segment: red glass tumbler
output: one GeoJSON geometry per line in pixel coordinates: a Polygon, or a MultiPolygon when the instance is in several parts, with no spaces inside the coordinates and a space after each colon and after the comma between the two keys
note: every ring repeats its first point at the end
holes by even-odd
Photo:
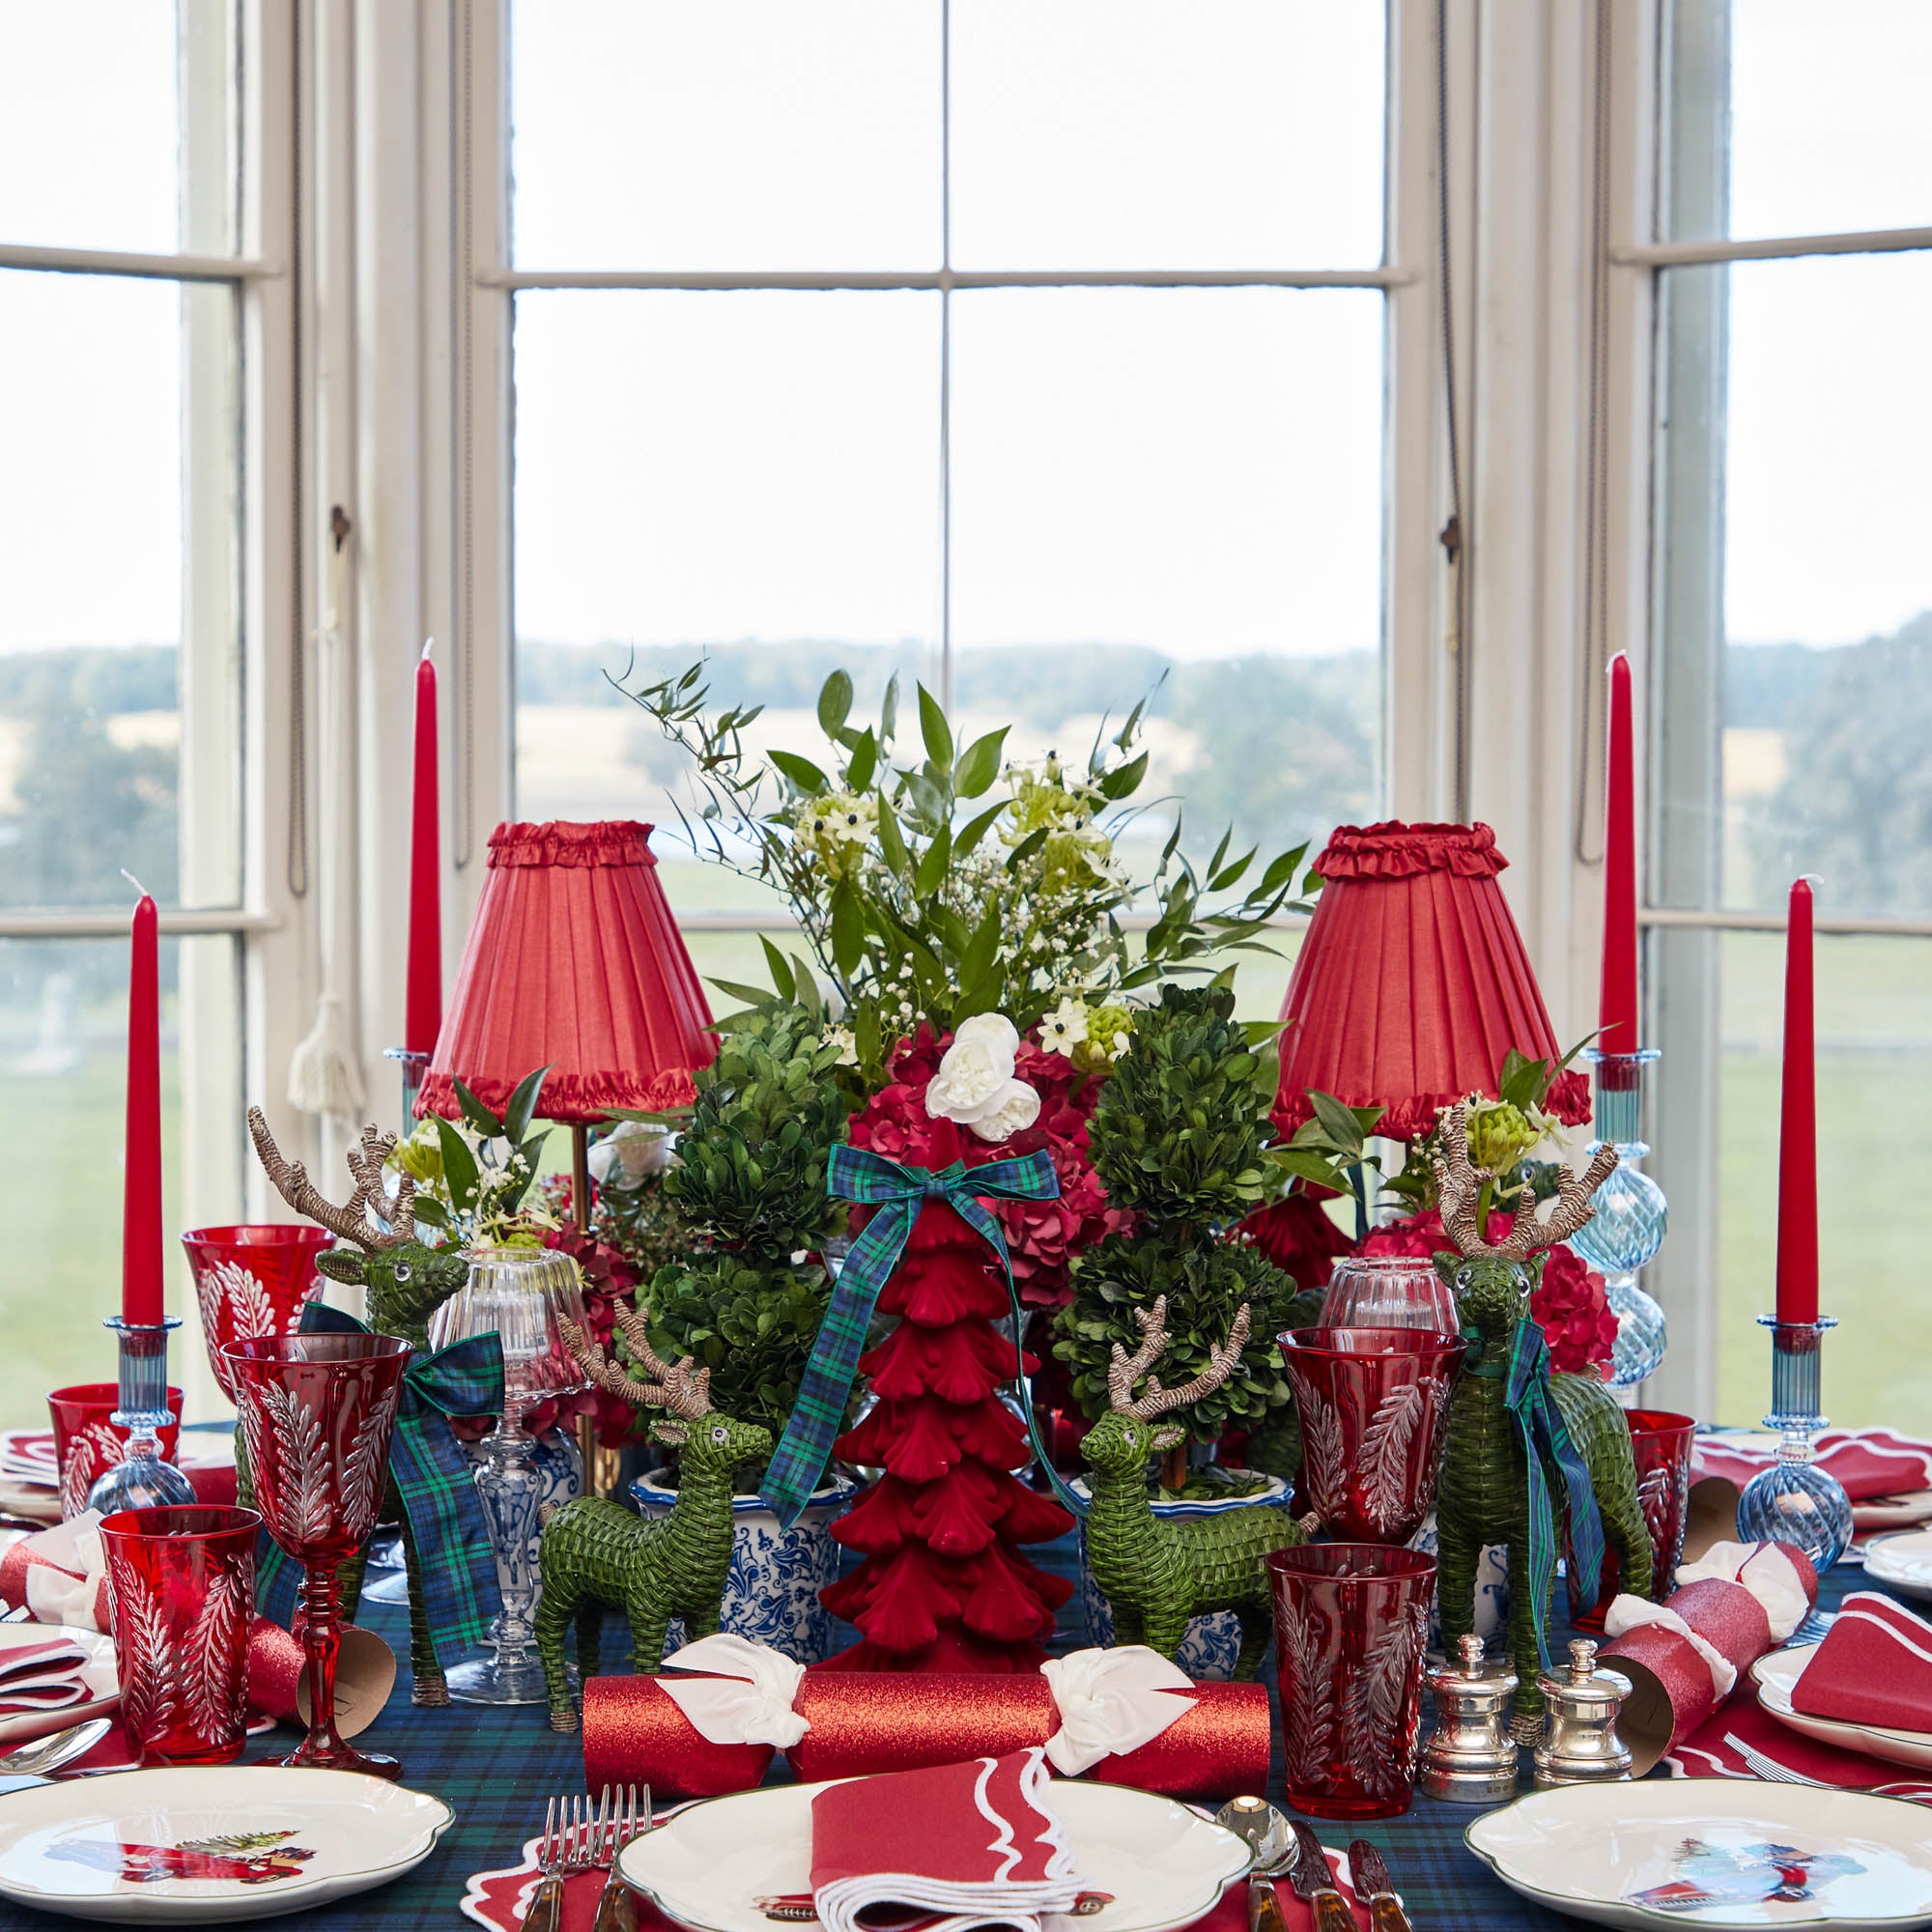
{"type": "MultiPolygon", "coordinates": [[[[58,1387],[47,1396],[61,1483],[62,1518],[69,1519],[85,1511],[90,1491],[99,1476],[125,1459],[128,1431],[112,1420],[122,1405],[119,1382],[95,1382],[58,1387]]],[[[166,1390],[170,1421],[157,1432],[161,1457],[170,1463],[177,1461],[184,1392],[171,1384],[166,1390]]]]}
{"type": "Polygon", "coordinates": [[[388,1335],[321,1333],[246,1339],[226,1346],[258,1507],[270,1533],[285,1552],[305,1567],[302,1606],[311,1729],[299,1748],[282,1762],[289,1766],[353,1770],[397,1777],[402,1767],[394,1757],[359,1752],[340,1739],[333,1716],[340,1613],[335,1567],[369,1537],[384,1492],[390,1440],[411,1345],[388,1335]]]}
{"type": "Polygon", "coordinates": [[[1424,1553],[1377,1544],[1332,1543],[1273,1551],[1265,1558],[1271,1577],[1287,1798],[1293,1807],[1319,1817],[1352,1819],[1399,1815],[1411,1804],[1419,1751],[1420,1695],[1437,1564],[1424,1553]]]}
{"type": "Polygon", "coordinates": [[[1293,1330],[1279,1337],[1287,1378],[1294,1395],[1302,1440],[1304,1494],[1331,1536],[1348,1541],[1399,1545],[1409,1541],[1435,1503],[1441,1429],[1455,1377],[1467,1345],[1457,1335],[1411,1328],[1313,1328],[1293,1330]]]}
{"type": "MultiPolygon", "coordinates": [[[[1672,1591],[1687,1531],[1695,1422],[1690,1416],[1669,1411],[1635,1409],[1625,1412],[1631,1431],[1639,1502],[1650,1538],[1653,1561],[1652,1601],[1662,1603],[1672,1591]]],[[[1572,1622],[1578,1630],[1603,1631],[1607,1612],[1620,1587],[1620,1561],[1613,1548],[1605,1547],[1599,1589],[1593,1605],[1583,1604],[1566,1531],[1566,1577],[1572,1622]]]]}
{"type": "Polygon", "coordinates": [[[121,1697],[121,1719],[131,1746],[145,1764],[221,1764],[239,1756],[245,1737],[248,1642],[253,1614],[256,1538],[262,1520],[253,1510],[190,1504],[139,1508],[108,1514],[100,1523],[121,1697]]]}
{"type": "Polygon", "coordinates": [[[224,1394],[235,1401],[232,1372],[223,1350],[232,1341],[294,1332],[319,1280],[315,1259],[334,1238],[327,1229],[304,1224],[228,1224],[190,1230],[180,1236],[191,1268],[211,1367],[224,1394]]]}

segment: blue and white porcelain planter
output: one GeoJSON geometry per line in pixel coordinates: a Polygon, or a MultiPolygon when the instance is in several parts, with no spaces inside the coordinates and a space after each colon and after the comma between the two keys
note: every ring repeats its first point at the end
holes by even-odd
{"type": "MultiPolygon", "coordinates": [[[[1238,1618],[1230,1610],[1194,1617],[1189,1625],[1175,1662],[1191,1677],[1199,1681],[1231,1682],[1241,1642],[1238,1618]]],[[[1244,1496],[1216,1499],[1155,1500],[1151,1506],[1158,1520],[1169,1521],[1219,1515],[1239,1509],[1269,1505],[1285,1512],[1291,1499],[1287,1483],[1270,1476],[1265,1489],[1244,1496]]],[[[1110,1647],[1115,1639],[1112,1608],[1093,1577],[1084,1525],[1079,1536],[1078,1594],[1090,1645],[1110,1647]]],[[[1073,1478],[1068,1485],[1084,1499],[1089,1493],[1085,1478],[1073,1478]]]]}
{"type": "MultiPolygon", "coordinates": [[[[858,1486],[841,1475],[833,1474],[819,1487],[791,1529],[785,1530],[755,1494],[733,1496],[733,1548],[722,1605],[722,1630],[771,1647],[808,1665],[831,1656],[838,1646],[833,1616],[820,1603],[818,1591],[838,1577],[839,1551],[829,1527],[847,1508],[858,1486]]],[[[676,1490],[662,1485],[655,1470],[631,1484],[632,1497],[646,1520],[668,1516],[676,1501],[676,1490]]],[[[685,1641],[681,1620],[671,1623],[668,1653],[685,1641]]]]}

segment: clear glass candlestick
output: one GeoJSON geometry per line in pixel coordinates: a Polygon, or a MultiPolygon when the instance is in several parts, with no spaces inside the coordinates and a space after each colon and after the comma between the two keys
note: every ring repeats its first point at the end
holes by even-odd
{"type": "Polygon", "coordinates": [[[167,1348],[169,1331],[182,1324],[175,1317],[154,1324],[130,1323],[118,1317],[108,1319],[105,1325],[116,1332],[119,1343],[119,1406],[111,1416],[114,1424],[128,1433],[125,1455],[99,1477],[88,1492],[87,1507],[107,1515],[126,1510],[195,1503],[192,1485],[179,1467],[162,1457],[158,1435],[173,1420],[168,1404],[167,1348]]]}
{"type": "Polygon", "coordinates": [[[1662,1365],[1668,1342],[1663,1309],[1636,1281],[1637,1272],[1657,1256],[1666,1230],[1667,1208],[1662,1187],[1639,1164],[1651,1150],[1640,1135],[1644,1072],[1660,1056],[1656,1048],[1616,1055],[1593,1049],[1586,1053],[1594,1067],[1596,1135],[1590,1151],[1608,1144],[1616,1149],[1620,1163],[1593,1196],[1594,1217],[1570,1239],[1574,1249],[1605,1278],[1606,1301],[1620,1322],[1607,1384],[1626,1398],[1662,1365]]]}
{"type": "Polygon", "coordinates": [[[407,1138],[415,1126],[415,1103],[432,1056],[425,1052],[402,1048],[384,1049],[384,1057],[398,1064],[401,1079],[401,1138],[407,1138]]]}
{"type": "Polygon", "coordinates": [[[1776,1462],[1746,1484],[1738,1506],[1738,1529],[1742,1540],[1771,1540],[1801,1549],[1821,1576],[1848,1548],[1854,1528],[1852,1504],[1839,1481],[1813,1461],[1813,1442],[1828,1424],[1820,1409],[1822,1336],[1837,1323],[1830,1317],[1806,1322],[1786,1322],[1770,1314],[1758,1320],[1773,1332],[1773,1404],[1763,1425],[1782,1436],[1776,1462]]]}
{"type": "Polygon", "coordinates": [[[539,1705],[548,1698],[541,1664],[535,1649],[533,1620],[539,1593],[536,1552],[545,1482],[524,1417],[539,1404],[582,1390],[584,1377],[563,1347],[557,1315],[586,1330],[576,1263],[557,1250],[516,1248],[469,1249],[470,1272],[465,1287],[437,1310],[429,1332],[432,1346],[440,1349],[473,1334],[494,1330],[499,1337],[504,1364],[504,1408],[482,1445],[483,1459],[473,1471],[477,1496],[489,1527],[501,1596],[501,1612],[491,1628],[491,1653],[465,1662],[447,1672],[448,1692],[457,1702],[539,1705]]]}

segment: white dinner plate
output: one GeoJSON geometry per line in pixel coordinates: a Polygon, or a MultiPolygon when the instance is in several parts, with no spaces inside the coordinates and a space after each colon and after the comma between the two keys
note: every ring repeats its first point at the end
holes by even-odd
{"type": "Polygon", "coordinates": [[[1932,1489],[1879,1498],[1854,1504],[1855,1530],[1861,1531],[1923,1524],[1932,1520],[1932,1489]]]}
{"type": "Polygon", "coordinates": [[[1923,1598],[1932,1598],[1932,1529],[1919,1528],[1873,1538],[1865,1548],[1865,1566],[1867,1577],[1907,1594],[1923,1598]]]}
{"type": "MultiPolygon", "coordinates": [[[[1250,1854],[1240,1839],[1174,1800],[1120,1786],[1056,1778],[1048,1794],[1084,1888],[1112,1894],[1112,1903],[1081,1920],[1082,1932],[1165,1932],[1193,1923],[1214,1905],[1226,1885],[1246,1871],[1250,1854]]],[[[700,1932],[771,1932],[771,1922],[753,1899],[810,1891],[812,1799],[826,1784],[768,1786],[693,1805],[621,1851],[620,1874],[670,1918],[700,1932]]]]}
{"type": "Polygon", "coordinates": [[[1819,1646],[1813,1644],[1774,1651],[1753,1663],[1749,1672],[1759,1687],[1759,1703],[1767,1713],[1795,1731],[1822,1742],[1895,1762],[1921,1768],[1932,1767],[1932,1733],[1855,1723],[1797,1711],[1792,1702],[1793,1687],[1819,1646]]]}
{"type": "Polygon", "coordinates": [[[0,1479],[0,1514],[11,1515],[51,1526],[62,1520],[61,1501],[58,1490],[36,1483],[0,1479]]]}
{"type": "Polygon", "coordinates": [[[112,1635],[80,1627],[31,1623],[0,1624],[0,1650],[18,1648],[66,1636],[89,1657],[80,1678],[92,1694],[84,1701],[53,1709],[27,1710],[0,1708],[0,1749],[8,1748],[113,1710],[119,1702],[119,1688],[112,1635]]]}
{"type": "Polygon", "coordinates": [[[1671,1923],[1732,1928],[1782,1928],[1829,1925],[1836,1932],[1876,1932],[1932,1922],[1932,1845],[1922,1805],[1846,1790],[1741,1780],[1675,1779],[1567,1786],[1532,1794],[1469,1825],[1464,1841],[1512,1889],[1559,1913],[1609,1925],[1643,1929],[1671,1923]]]}
{"type": "Polygon", "coordinates": [[[165,1767],[50,1784],[0,1796],[0,1896],[64,1916],[111,1922],[212,1923],[280,1917],[373,1888],[410,1869],[427,1856],[455,1815],[442,1800],[362,1774],[266,1766],[165,1767]]]}

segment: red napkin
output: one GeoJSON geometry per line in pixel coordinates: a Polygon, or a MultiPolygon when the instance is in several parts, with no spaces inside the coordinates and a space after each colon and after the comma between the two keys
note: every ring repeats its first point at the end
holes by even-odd
{"type": "Polygon", "coordinates": [[[1844,1597],[1836,1619],[1791,1690],[1793,1708],[1805,1714],[1855,1723],[1915,1731],[1932,1731],[1932,1626],[1877,1592],[1854,1592],[1844,1597]]]}
{"type": "Polygon", "coordinates": [[[878,1907],[902,1907],[906,1918],[933,1924],[934,1932],[968,1932],[975,1926],[1001,1924],[1037,1932],[1041,1914],[1069,1912],[1081,1892],[1078,1876],[1047,1800],[1050,1781],[1041,1747],[999,1757],[853,1780],[831,1786],[812,1799],[811,1889],[823,1932],[860,1932],[860,1915],[878,1907]]]}
{"type": "Polygon", "coordinates": [[[51,1431],[0,1431],[0,1480],[35,1485],[57,1491],[61,1482],[51,1431]]]}
{"type": "Polygon", "coordinates": [[[1740,1699],[1717,1711],[1696,1732],[1673,1747],[1662,1761],[1674,1776],[1755,1778],[1761,1775],[1728,1740],[1733,1739],[1786,1771],[1840,1788],[1874,1791],[1932,1805],[1932,1772],[1915,1775],[1913,1769],[1805,1737],[1765,1712],[1756,1701],[1740,1699]]]}
{"type": "Polygon", "coordinates": [[[64,1636],[44,1641],[0,1649],[0,1710],[25,1711],[57,1709],[87,1700],[91,1694],[79,1677],[89,1661],[85,1652],[64,1636]]]}
{"type": "MultiPolygon", "coordinates": [[[[1837,1478],[1853,1503],[1932,1489],[1932,1443],[1886,1428],[1827,1431],[1817,1438],[1814,1461],[1837,1478]]],[[[1743,1485],[1776,1460],[1776,1450],[1739,1446],[1736,1439],[1719,1434],[1697,1436],[1694,1448],[1694,1474],[1699,1478],[1720,1475],[1743,1485]]]]}

